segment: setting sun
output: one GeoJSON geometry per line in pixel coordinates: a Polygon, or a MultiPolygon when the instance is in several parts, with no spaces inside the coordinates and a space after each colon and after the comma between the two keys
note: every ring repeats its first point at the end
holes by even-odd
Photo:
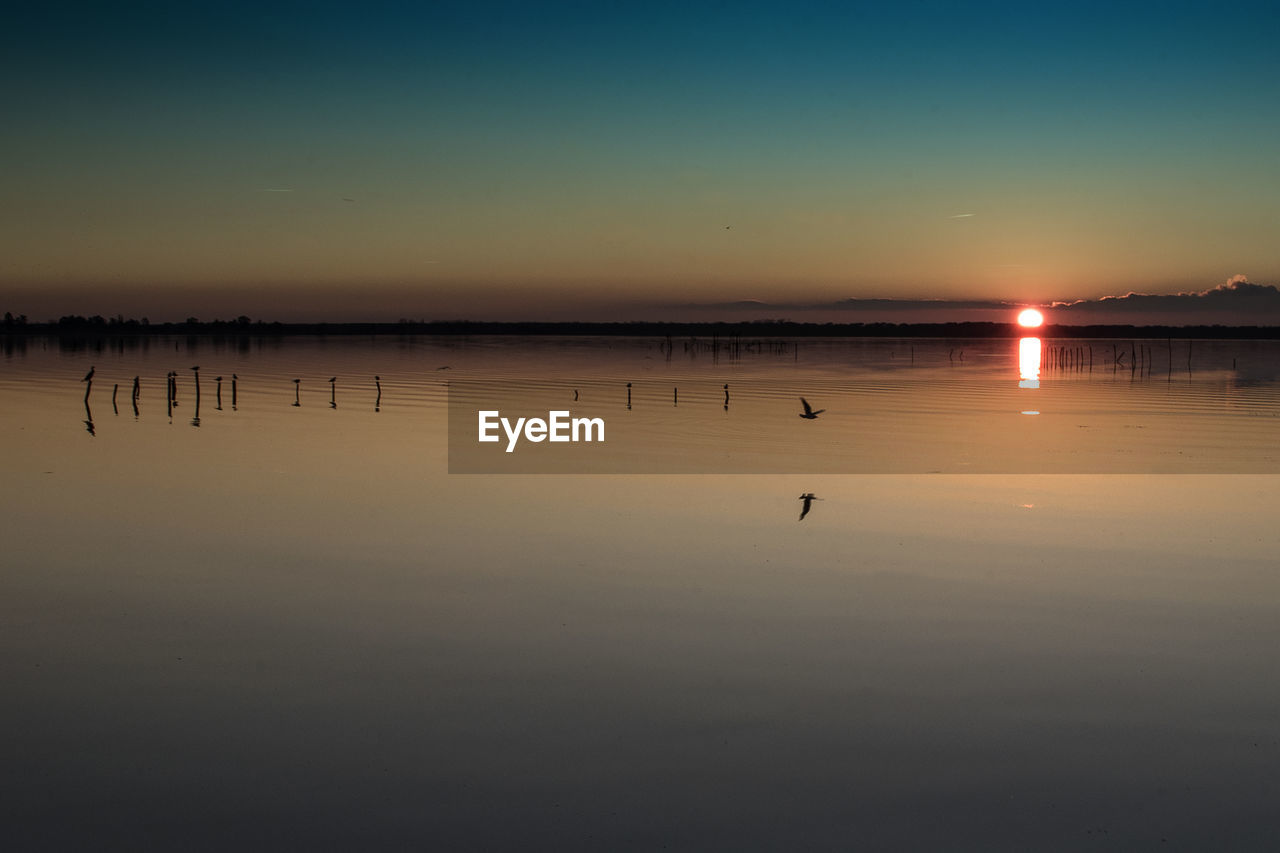
{"type": "Polygon", "coordinates": [[[1026,309],[1019,313],[1017,320],[1018,324],[1023,327],[1032,328],[1042,326],[1044,319],[1042,313],[1034,309],[1026,309]]]}

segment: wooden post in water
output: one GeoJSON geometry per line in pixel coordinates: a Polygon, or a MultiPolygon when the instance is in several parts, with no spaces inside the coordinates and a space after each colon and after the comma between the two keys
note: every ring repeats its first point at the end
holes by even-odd
{"type": "Polygon", "coordinates": [[[632,383],[628,382],[626,386],[627,388],[627,408],[631,410],[632,402],[631,398],[632,396],[631,388],[632,390],[632,383]]]}
{"type": "Polygon", "coordinates": [[[299,398],[300,379],[296,377],[293,381],[295,385],[295,403],[291,404],[296,407],[300,407],[300,396],[299,398]]]}
{"type": "Polygon", "coordinates": [[[232,379],[232,405],[234,411],[237,407],[237,389],[238,375],[233,372],[232,379]]]}

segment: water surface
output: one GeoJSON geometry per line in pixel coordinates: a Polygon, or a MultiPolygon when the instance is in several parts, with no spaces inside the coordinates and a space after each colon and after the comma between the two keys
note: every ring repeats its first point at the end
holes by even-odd
{"type": "Polygon", "coordinates": [[[1096,341],[1094,371],[1044,370],[1038,389],[1018,388],[1017,342],[815,342],[743,353],[667,350],[662,340],[309,340],[226,346],[180,338],[142,348],[68,350],[37,341],[5,358],[0,376],[0,431],[6,449],[4,567],[0,572],[0,666],[6,686],[0,825],[6,848],[225,849],[1268,849],[1276,838],[1280,689],[1268,676],[1280,662],[1280,584],[1275,576],[1280,477],[1243,474],[1275,434],[1275,354],[1268,344],[1196,344],[1192,369],[1110,370],[1096,341]],[[467,382],[515,387],[537,398],[591,397],[612,422],[630,416],[679,440],[642,443],[639,455],[668,474],[450,475],[449,388],[467,382]],[[848,443],[839,462],[857,461],[856,428],[911,412],[964,419],[963,394],[946,385],[991,390],[973,399],[975,423],[1050,421],[1062,451],[1099,459],[1125,429],[1164,436],[1130,445],[1143,460],[1117,475],[1045,468],[1021,474],[842,473],[758,438],[814,426],[848,443]],[[771,467],[749,473],[675,474],[694,457],[744,445],[771,467]],[[829,410],[814,423],[797,419],[799,393],[829,410]],[[1167,464],[1180,433],[1201,462],[1167,464]],[[166,407],[165,373],[178,372],[177,408],[166,407]],[[79,379],[96,367],[87,414],[79,379]],[[142,385],[136,418],[128,394],[135,374],[142,385]],[[200,365],[200,416],[196,421],[193,365],[200,365]],[[801,522],[798,495],[818,496],[801,522]]]}

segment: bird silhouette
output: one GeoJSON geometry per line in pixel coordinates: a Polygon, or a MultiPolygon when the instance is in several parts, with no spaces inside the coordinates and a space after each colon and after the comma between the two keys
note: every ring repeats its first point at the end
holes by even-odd
{"type": "Polygon", "coordinates": [[[804,408],[804,412],[799,414],[799,417],[807,419],[816,419],[818,415],[826,411],[825,409],[813,410],[810,404],[802,397],[800,399],[804,408]]]}
{"type": "Polygon", "coordinates": [[[802,511],[801,512],[798,520],[803,520],[810,510],[812,501],[823,499],[818,498],[812,493],[806,493],[801,495],[798,499],[803,501],[802,511]]]}
{"type": "Polygon", "coordinates": [[[91,367],[91,368],[81,381],[87,382],[91,381],[95,373],[96,367],[91,367]]]}

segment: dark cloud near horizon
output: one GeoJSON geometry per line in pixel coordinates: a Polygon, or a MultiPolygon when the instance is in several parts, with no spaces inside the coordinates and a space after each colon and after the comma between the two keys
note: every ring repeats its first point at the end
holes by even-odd
{"type": "MultiPolygon", "coordinates": [[[[1050,323],[1069,324],[1280,325],[1280,288],[1250,283],[1245,276],[1235,276],[1225,283],[1203,291],[1171,294],[1147,294],[1137,293],[1041,305],[1050,323]]],[[[796,314],[795,319],[834,322],[927,322],[981,320],[1010,321],[1010,313],[1032,304],[1000,300],[944,300],[875,298],[849,298],[827,302],[807,301],[772,302],[752,299],[680,307],[773,318],[796,314]]]]}
{"type": "Polygon", "coordinates": [[[872,311],[883,310],[930,311],[944,309],[961,311],[984,310],[1004,310],[1017,307],[1018,303],[995,300],[949,300],[874,298],[847,298],[828,302],[769,302],[762,300],[749,299],[730,302],[695,306],[705,308],[740,309],[767,308],[781,310],[810,311],[815,310],[863,310],[872,311]]]}
{"type": "Polygon", "coordinates": [[[1156,318],[1155,322],[1164,322],[1171,317],[1187,323],[1275,324],[1280,321],[1280,290],[1274,286],[1250,283],[1245,276],[1237,275],[1222,284],[1204,291],[1173,294],[1151,294],[1129,293],[1124,295],[1049,305],[1048,309],[1055,316],[1073,318],[1098,315],[1107,317],[1112,322],[1135,322],[1137,318],[1156,318]]]}

